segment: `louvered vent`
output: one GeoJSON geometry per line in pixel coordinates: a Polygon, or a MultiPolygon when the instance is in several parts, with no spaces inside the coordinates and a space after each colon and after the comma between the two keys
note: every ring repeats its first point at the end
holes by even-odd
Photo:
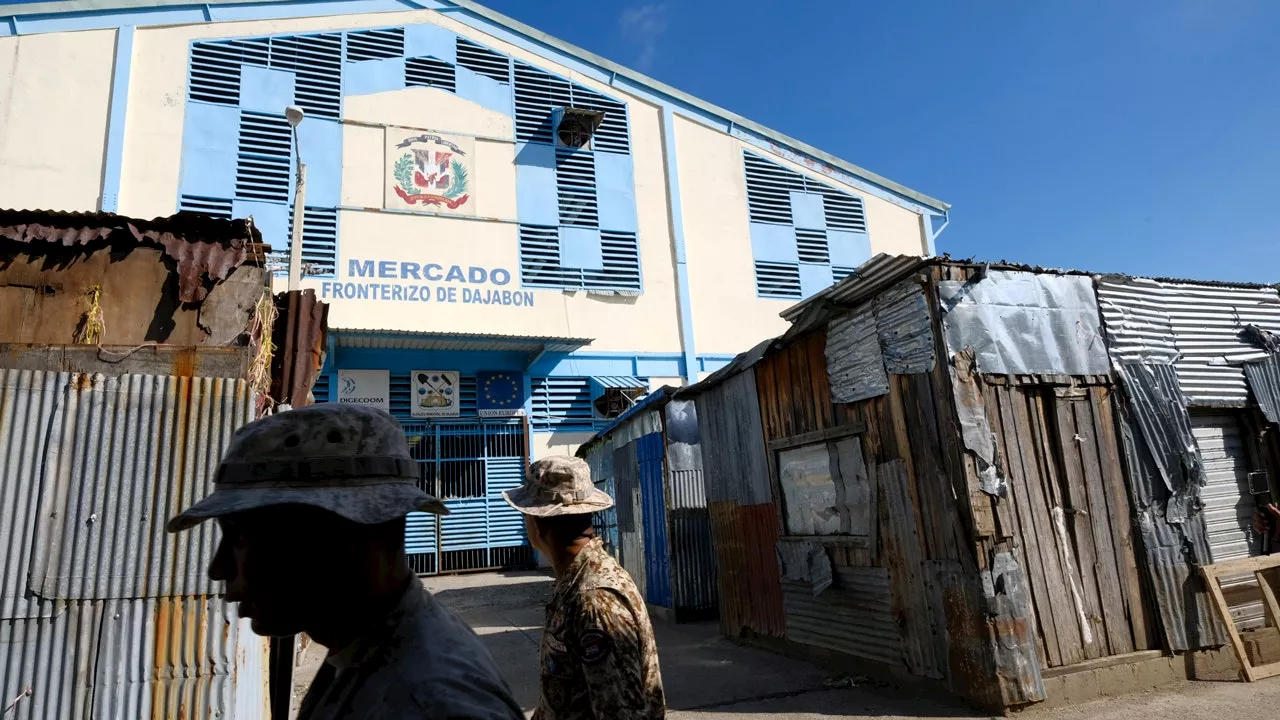
{"type": "Polygon", "coordinates": [[[596,189],[594,154],[588,151],[580,151],[570,148],[558,148],[556,154],[556,172],[560,222],[564,225],[583,227],[598,227],[598,209],[596,189]]]}
{"type": "Polygon", "coordinates": [[[322,373],[317,376],[312,389],[313,401],[317,404],[330,402],[330,375],[322,373]]]}
{"type": "Polygon", "coordinates": [[[820,263],[829,263],[829,256],[828,245],[825,232],[820,230],[807,230],[797,229],[796,234],[799,260],[803,262],[820,263]]]}
{"type": "Polygon", "coordinates": [[[594,133],[592,144],[592,149],[606,152],[629,153],[628,120],[625,104],[607,98],[599,94],[574,84],[571,89],[573,97],[573,106],[586,109],[604,112],[604,119],[594,133]]]}
{"type": "Polygon", "coordinates": [[[514,88],[517,140],[553,144],[552,121],[553,108],[573,105],[569,82],[533,68],[523,63],[515,62],[514,67],[515,84],[514,88]]]}
{"type": "Polygon", "coordinates": [[[239,104],[241,66],[248,65],[295,72],[295,103],[314,117],[339,118],[341,105],[341,62],[343,54],[343,37],[337,33],[331,34],[194,43],[191,52],[189,95],[191,99],[234,106],[239,104]]]}
{"type": "Polygon", "coordinates": [[[760,262],[756,261],[755,266],[757,289],[760,296],[775,298],[799,298],[801,290],[798,265],[760,262]]]}
{"type": "Polygon", "coordinates": [[[839,266],[832,266],[833,283],[838,283],[853,272],[855,268],[839,266]]]}
{"type": "Polygon", "coordinates": [[[318,35],[271,38],[271,67],[286,70],[293,70],[296,74],[296,101],[310,116],[339,119],[341,115],[341,103],[343,38],[341,34],[318,35]]]}
{"type": "Polygon", "coordinates": [[[269,66],[270,40],[256,40],[241,40],[212,43],[196,43],[192,45],[189,86],[189,97],[193,100],[229,105],[238,106],[240,98],[240,67],[246,64],[262,67],[269,66]]]}
{"type": "Polygon", "coordinates": [[[494,51],[460,37],[456,44],[456,52],[458,65],[505,84],[511,84],[511,62],[509,58],[494,51]]]}
{"type": "Polygon", "coordinates": [[[454,66],[446,62],[428,57],[407,59],[405,67],[405,81],[407,86],[435,87],[454,92],[456,88],[456,75],[454,66]]]}
{"type": "Polygon", "coordinates": [[[828,228],[867,232],[862,198],[848,194],[785,168],[752,153],[744,151],[744,164],[750,217],[751,221],[779,224],[792,224],[790,191],[817,193],[822,194],[825,208],[825,220],[828,228]]]}
{"type": "Polygon", "coordinates": [[[564,280],[564,272],[560,267],[559,239],[557,228],[527,225],[519,225],[521,271],[523,284],[536,287],[562,287],[564,280]]]}
{"type": "Polygon", "coordinates": [[[399,420],[411,420],[412,385],[409,373],[401,373],[391,372],[389,379],[389,412],[399,420]]]}
{"type": "Polygon", "coordinates": [[[861,198],[823,187],[826,226],[830,229],[841,229],[864,233],[867,231],[863,201],[861,198]]]}
{"type": "MultiPolygon", "coordinates": [[[[319,276],[331,276],[335,273],[336,263],[337,211],[333,208],[321,208],[308,206],[304,213],[302,259],[304,275],[319,276]]],[[[291,211],[288,225],[289,239],[285,244],[284,256],[286,264],[293,234],[293,217],[291,211]]]]}
{"type": "Polygon", "coordinates": [[[185,195],[181,195],[178,210],[182,211],[199,213],[213,217],[228,220],[232,219],[232,201],[227,199],[210,198],[185,195]]]}
{"type": "Polygon", "coordinates": [[[357,61],[403,57],[405,49],[404,39],[405,33],[403,28],[347,32],[347,61],[357,61]]]}
{"type": "Polygon", "coordinates": [[[636,233],[602,231],[603,271],[583,271],[583,286],[589,290],[612,290],[639,293],[641,289],[641,275],[639,262],[638,241],[636,233]]]}
{"type": "Polygon", "coordinates": [[[283,117],[247,112],[242,112],[239,131],[239,149],[236,178],[236,198],[284,202],[289,201],[291,183],[290,176],[291,137],[289,126],[283,117]]]}
{"type": "Polygon", "coordinates": [[[593,150],[624,153],[629,152],[629,129],[625,105],[586,88],[519,62],[515,62],[515,95],[517,140],[553,144],[552,113],[555,108],[576,107],[604,112],[605,116],[593,139],[593,150]]]}
{"type": "Polygon", "coordinates": [[[532,421],[535,427],[544,429],[552,427],[574,426],[590,426],[593,422],[590,379],[585,377],[535,377],[531,379],[532,421]]]}

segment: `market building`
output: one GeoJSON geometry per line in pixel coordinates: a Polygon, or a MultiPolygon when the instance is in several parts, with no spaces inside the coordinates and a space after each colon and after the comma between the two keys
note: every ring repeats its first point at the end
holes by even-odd
{"type": "Polygon", "coordinates": [[[412,549],[422,572],[503,566],[528,556],[519,519],[503,505],[499,492],[518,482],[525,462],[543,453],[571,451],[654,387],[692,383],[726,364],[738,351],[786,330],[783,309],[832,285],[876,253],[925,257],[947,222],[947,205],[467,1],[203,2],[69,1],[6,6],[0,13],[0,203],[8,207],[111,212],[147,218],[187,210],[227,218],[251,217],[284,269],[295,215],[292,206],[299,160],[306,168],[302,236],[303,283],[329,306],[330,343],[314,399],[383,405],[401,418],[421,459],[424,484],[448,499],[455,513],[414,527],[412,549]],[[294,131],[284,111],[291,105],[305,113],[294,131]]]}

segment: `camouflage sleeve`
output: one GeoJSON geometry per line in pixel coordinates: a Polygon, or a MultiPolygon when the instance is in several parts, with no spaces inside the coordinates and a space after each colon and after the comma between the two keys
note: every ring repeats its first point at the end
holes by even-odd
{"type": "Polygon", "coordinates": [[[623,720],[640,717],[646,706],[641,658],[642,644],[636,619],[621,598],[612,590],[598,589],[589,592],[583,599],[574,639],[575,651],[581,661],[591,705],[595,717],[623,720]]]}

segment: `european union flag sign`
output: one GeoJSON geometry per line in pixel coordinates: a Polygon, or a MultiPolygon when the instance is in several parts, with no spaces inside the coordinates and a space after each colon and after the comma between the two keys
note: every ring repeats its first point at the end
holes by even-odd
{"type": "Polygon", "coordinates": [[[477,372],[477,409],[479,417],[513,417],[523,415],[525,399],[522,374],[517,372],[497,371],[495,372],[477,372]]]}

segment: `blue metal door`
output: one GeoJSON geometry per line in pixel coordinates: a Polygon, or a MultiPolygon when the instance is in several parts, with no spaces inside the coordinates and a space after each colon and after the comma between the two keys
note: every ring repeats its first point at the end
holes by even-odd
{"type": "Polygon", "coordinates": [[[452,513],[442,517],[424,513],[410,513],[406,529],[406,551],[415,572],[423,575],[507,567],[531,567],[534,558],[525,535],[522,517],[505,503],[500,492],[520,485],[527,456],[523,425],[510,422],[475,422],[465,423],[403,422],[412,454],[419,464],[419,487],[443,500],[452,513]]]}
{"type": "Polygon", "coordinates": [[[642,515],[646,576],[646,599],[649,603],[663,607],[671,607],[671,593],[666,504],[665,500],[663,462],[664,454],[662,433],[658,432],[643,436],[637,440],[637,452],[640,476],[642,515]]]}

